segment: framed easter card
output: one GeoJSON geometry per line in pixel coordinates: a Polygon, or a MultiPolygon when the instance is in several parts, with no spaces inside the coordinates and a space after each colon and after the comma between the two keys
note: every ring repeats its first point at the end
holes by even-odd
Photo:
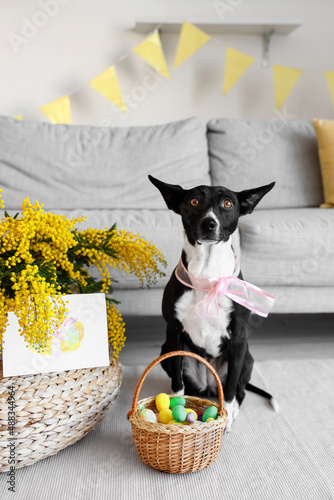
{"type": "Polygon", "coordinates": [[[37,352],[25,342],[23,337],[19,333],[19,327],[17,318],[14,313],[9,313],[9,324],[4,334],[5,349],[3,351],[3,376],[5,377],[85,368],[89,368],[109,365],[108,333],[105,295],[100,293],[92,294],[76,294],[64,296],[64,300],[68,301],[67,307],[69,312],[61,327],[53,330],[47,346],[42,353],[37,352]]]}

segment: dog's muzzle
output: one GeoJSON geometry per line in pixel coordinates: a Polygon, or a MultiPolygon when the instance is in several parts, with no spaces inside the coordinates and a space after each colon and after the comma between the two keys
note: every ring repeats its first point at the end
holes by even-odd
{"type": "Polygon", "coordinates": [[[213,218],[209,217],[206,218],[201,221],[201,230],[204,232],[210,233],[215,232],[218,226],[218,223],[213,218]]]}
{"type": "Polygon", "coordinates": [[[210,217],[206,217],[201,221],[200,226],[200,238],[198,238],[202,241],[217,241],[218,229],[219,224],[218,223],[214,218],[210,217]]]}

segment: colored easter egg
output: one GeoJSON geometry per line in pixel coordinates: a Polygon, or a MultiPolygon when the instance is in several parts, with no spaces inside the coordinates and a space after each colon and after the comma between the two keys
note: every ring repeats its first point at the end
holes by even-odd
{"type": "Polygon", "coordinates": [[[185,419],[186,421],[187,414],[186,409],[181,405],[177,405],[172,409],[172,413],[173,419],[177,421],[178,422],[183,422],[185,419]]]}
{"type": "Polygon", "coordinates": [[[190,423],[193,423],[198,418],[196,412],[193,410],[189,410],[191,411],[187,412],[186,420],[190,423]]]}
{"type": "Polygon", "coordinates": [[[201,422],[203,417],[203,413],[202,412],[198,412],[197,414],[198,418],[198,422],[199,420],[201,422]]]}
{"type": "Polygon", "coordinates": [[[186,402],[185,398],[179,396],[175,396],[170,399],[170,404],[169,408],[172,409],[176,406],[185,406],[186,402]]]}
{"type": "Polygon", "coordinates": [[[161,393],[156,397],[155,404],[156,402],[156,407],[159,412],[163,409],[165,408],[169,408],[170,403],[170,399],[168,395],[165,393],[161,393]]]}
{"type": "Polygon", "coordinates": [[[172,412],[169,408],[162,408],[164,409],[160,410],[158,419],[160,423],[167,424],[173,419],[172,412]]]}
{"type": "Polygon", "coordinates": [[[76,350],[80,345],[80,341],[84,335],[84,328],[81,322],[77,322],[65,330],[61,339],[61,349],[63,352],[67,352],[76,350]],[[80,338],[81,335],[81,339],[80,338]]]}
{"type": "Polygon", "coordinates": [[[150,422],[155,423],[157,422],[157,419],[155,414],[152,410],[148,409],[145,409],[147,410],[141,412],[139,416],[140,416],[140,418],[144,419],[150,422]]]}
{"type": "Polygon", "coordinates": [[[206,420],[211,417],[211,418],[216,419],[218,412],[218,408],[215,406],[209,406],[205,411],[202,418],[202,421],[204,422],[208,421],[206,420]]]}
{"type": "Polygon", "coordinates": [[[145,406],[143,404],[139,404],[137,410],[137,414],[139,415],[146,410],[145,406]]]}
{"type": "Polygon", "coordinates": [[[214,421],[215,419],[211,417],[207,418],[206,422],[214,421]]]}
{"type": "Polygon", "coordinates": [[[183,423],[181,422],[175,421],[177,420],[172,419],[169,423],[169,425],[183,425],[183,423]]]}

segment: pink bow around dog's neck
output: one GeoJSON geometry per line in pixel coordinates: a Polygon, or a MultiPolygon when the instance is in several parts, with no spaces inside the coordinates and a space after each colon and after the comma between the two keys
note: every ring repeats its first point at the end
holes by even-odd
{"type": "Polygon", "coordinates": [[[198,316],[202,318],[209,317],[215,317],[219,316],[218,295],[224,295],[262,317],[267,317],[271,308],[276,300],[273,296],[258,287],[240,279],[235,276],[221,277],[210,279],[200,279],[193,276],[185,267],[181,259],[175,271],[175,275],[180,282],[186,286],[202,292],[208,292],[207,296],[196,304],[196,312],[198,316]],[[210,312],[211,308],[215,308],[215,315],[210,312]]]}

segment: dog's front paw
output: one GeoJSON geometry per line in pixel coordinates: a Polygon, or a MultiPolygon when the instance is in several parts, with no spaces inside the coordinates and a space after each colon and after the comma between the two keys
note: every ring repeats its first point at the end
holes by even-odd
{"type": "Polygon", "coordinates": [[[231,432],[232,423],[237,417],[239,413],[239,405],[235,398],[230,402],[225,402],[224,406],[228,414],[228,415],[224,432],[227,433],[231,432]]]}
{"type": "Polygon", "coordinates": [[[183,396],[185,392],[184,390],[184,386],[183,388],[177,391],[175,391],[172,393],[176,396],[183,396]]]}

